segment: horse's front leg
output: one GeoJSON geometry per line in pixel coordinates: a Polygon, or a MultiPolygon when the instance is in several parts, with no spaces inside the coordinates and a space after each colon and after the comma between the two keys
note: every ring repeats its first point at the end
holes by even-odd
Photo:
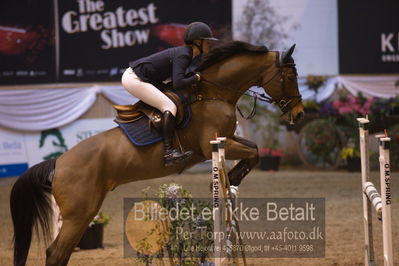
{"type": "Polygon", "coordinates": [[[240,160],[238,164],[234,168],[230,170],[228,174],[231,185],[238,186],[244,178],[259,161],[258,149],[256,143],[250,141],[235,135],[230,140],[230,138],[226,140],[225,146],[226,160],[240,160]]]}

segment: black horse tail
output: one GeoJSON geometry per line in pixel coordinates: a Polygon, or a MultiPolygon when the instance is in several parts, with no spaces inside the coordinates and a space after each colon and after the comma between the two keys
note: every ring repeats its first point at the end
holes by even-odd
{"type": "Polygon", "coordinates": [[[32,238],[33,227],[35,227],[36,232],[39,233],[39,223],[44,241],[48,240],[50,233],[50,219],[52,216],[52,210],[50,194],[51,192],[51,183],[48,178],[50,174],[55,168],[55,159],[51,159],[40,163],[32,167],[20,176],[13,186],[10,198],[10,206],[14,230],[14,236],[13,240],[14,248],[14,265],[18,266],[25,265],[27,258],[32,238]]]}

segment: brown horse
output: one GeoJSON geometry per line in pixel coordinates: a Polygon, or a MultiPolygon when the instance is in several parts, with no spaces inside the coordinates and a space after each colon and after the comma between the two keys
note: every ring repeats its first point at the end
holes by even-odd
{"type": "Polygon", "coordinates": [[[48,248],[46,254],[46,265],[67,265],[72,252],[90,222],[97,213],[107,193],[123,183],[166,176],[181,171],[185,168],[211,158],[211,146],[209,142],[217,136],[226,136],[226,160],[241,160],[229,173],[230,183],[237,186],[258,160],[258,153],[256,144],[234,135],[236,124],[236,114],[235,109],[238,99],[252,86],[262,87],[279,106],[286,120],[295,122],[303,113],[303,108],[298,90],[297,75],[294,62],[291,56],[295,46],[284,52],[269,51],[266,47],[255,46],[242,42],[231,42],[211,51],[198,69],[202,72],[203,80],[196,88],[188,88],[184,93],[196,95],[196,100],[191,103],[192,119],[189,125],[183,130],[178,131],[183,149],[195,152],[186,164],[179,164],[165,168],[163,158],[163,146],[161,142],[142,147],[133,146],[119,127],[101,133],[83,141],[55,160],[46,161],[32,167],[17,180],[12,189],[10,201],[14,230],[14,265],[25,265],[31,241],[33,225],[40,225],[44,236],[48,235],[51,213],[49,194],[52,193],[60,209],[63,220],[63,225],[57,237],[48,248]]]}

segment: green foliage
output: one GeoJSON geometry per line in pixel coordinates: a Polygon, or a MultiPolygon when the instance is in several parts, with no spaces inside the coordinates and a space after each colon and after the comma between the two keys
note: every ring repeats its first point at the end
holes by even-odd
{"type": "Polygon", "coordinates": [[[312,109],[319,110],[320,106],[320,104],[313,100],[303,100],[302,102],[305,109],[312,109]]]}
{"type": "Polygon", "coordinates": [[[347,160],[349,158],[356,158],[360,157],[360,154],[358,150],[357,150],[353,147],[346,147],[341,150],[341,157],[343,160],[347,160]]]}
{"type": "Polygon", "coordinates": [[[312,75],[308,75],[306,78],[306,80],[305,84],[310,90],[314,91],[315,95],[316,96],[318,92],[319,88],[323,86],[327,79],[327,77],[323,76],[312,75]]]}
{"type": "Polygon", "coordinates": [[[90,227],[95,224],[104,224],[104,226],[108,224],[110,219],[110,216],[106,215],[102,212],[99,212],[93,219],[91,223],[89,225],[90,227]]]}
{"type": "Polygon", "coordinates": [[[319,110],[320,118],[325,121],[325,126],[319,126],[315,125],[308,127],[305,135],[305,147],[314,158],[328,162],[329,154],[335,154],[336,149],[331,149],[341,141],[338,141],[341,136],[343,146],[335,146],[341,148],[339,156],[344,159],[351,157],[357,157],[359,153],[359,135],[357,118],[367,116],[370,121],[370,133],[377,132],[390,127],[399,121],[393,117],[399,105],[399,97],[384,99],[372,97],[366,97],[360,93],[354,96],[346,91],[340,91],[337,99],[323,102],[317,108],[317,103],[313,101],[304,101],[304,106],[308,108],[312,106],[319,110]],[[329,132],[339,132],[336,136],[329,132]],[[333,138],[336,138],[335,145],[333,138]]]}
{"type": "Polygon", "coordinates": [[[341,148],[341,138],[338,134],[338,131],[335,129],[333,120],[325,119],[326,120],[319,119],[321,120],[315,120],[308,124],[303,130],[301,134],[303,134],[303,141],[302,146],[315,165],[320,166],[330,166],[335,165],[341,148]]]}
{"type": "Polygon", "coordinates": [[[390,149],[391,150],[390,157],[391,168],[394,170],[399,170],[399,153],[396,151],[399,151],[399,124],[396,125],[388,129],[388,136],[391,138],[390,149]]]}
{"type": "MultiPolygon", "coordinates": [[[[138,261],[151,266],[153,258],[163,258],[166,252],[175,265],[197,265],[208,257],[213,243],[213,239],[206,236],[213,233],[213,220],[202,217],[202,210],[205,208],[212,210],[210,202],[200,201],[194,201],[190,192],[184,189],[181,185],[174,183],[160,185],[157,194],[159,204],[169,212],[177,207],[181,209],[185,208],[192,209],[194,221],[190,215],[190,219],[176,219],[170,220],[171,227],[168,241],[162,250],[156,255],[149,255],[138,252],[138,261]],[[181,231],[191,236],[189,238],[183,237],[181,231]]],[[[147,244],[145,240],[140,243],[142,250],[146,250],[147,244]]]]}

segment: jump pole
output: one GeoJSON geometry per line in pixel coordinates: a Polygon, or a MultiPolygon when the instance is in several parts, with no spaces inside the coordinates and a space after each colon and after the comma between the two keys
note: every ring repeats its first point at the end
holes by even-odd
{"type": "MultiPolygon", "coordinates": [[[[225,166],[225,145],[226,137],[217,137],[216,141],[219,141],[218,146],[218,153],[219,171],[224,170],[225,166]]],[[[221,186],[225,186],[225,181],[222,175],[219,173],[220,194],[218,195],[223,195],[220,199],[220,206],[223,207],[220,211],[221,215],[221,221],[225,221],[226,220],[225,209],[225,198],[227,201],[227,197],[226,199],[223,194],[223,193],[225,189],[226,188],[221,186]]],[[[223,229],[223,232],[226,232],[225,223],[222,223],[221,228],[222,231],[223,229]]]]}
{"type": "Polygon", "coordinates": [[[362,184],[364,223],[365,241],[365,265],[375,265],[373,243],[372,218],[371,204],[375,208],[378,218],[382,220],[383,246],[383,250],[384,266],[393,266],[392,236],[391,217],[391,189],[390,164],[389,149],[390,139],[385,135],[378,135],[376,136],[379,142],[380,183],[381,187],[381,194],[379,194],[373,183],[369,181],[369,175],[370,171],[369,166],[368,141],[368,128],[369,120],[366,118],[358,118],[359,126],[360,144],[362,172],[362,184]]]}
{"type": "Polygon", "coordinates": [[[383,239],[384,261],[384,266],[392,266],[393,264],[392,236],[391,215],[391,203],[392,199],[391,194],[391,187],[390,164],[390,154],[389,156],[390,140],[392,140],[388,137],[384,137],[379,139],[379,151],[380,173],[381,190],[382,208],[382,223],[383,239]]]}
{"type": "Polygon", "coordinates": [[[365,243],[364,245],[365,253],[364,257],[365,265],[371,266],[375,266],[375,259],[374,255],[372,221],[371,203],[369,200],[366,193],[364,193],[364,185],[370,181],[370,171],[368,147],[369,129],[369,120],[365,118],[358,118],[357,120],[359,124],[360,147],[361,161],[362,188],[363,206],[363,217],[365,240],[364,238],[365,243]]]}
{"type": "Polygon", "coordinates": [[[221,218],[224,222],[221,228],[226,234],[224,240],[223,238],[223,243],[225,247],[225,251],[223,255],[225,255],[230,259],[234,259],[232,248],[232,244],[231,237],[230,233],[232,229],[234,221],[230,219],[230,212],[225,208],[232,208],[233,206],[228,194],[227,188],[228,176],[226,179],[225,158],[225,145],[226,137],[217,137],[217,141],[219,141],[218,147],[219,165],[221,190],[224,200],[220,203],[223,208],[221,218]]]}
{"type": "Polygon", "coordinates": [[[220,222],[219,221],[221,233],[219,239],[222,249],[221,253],[222,259],[221,261],[224,266],[226,263],[226,253],[228,253],[227,246],[227,238],[226,234],[227,230],[226,221],[226,203],[228,202],[228,198],[226,196],[226,184],[225,171],[224,173],[225,167],[225,145],[226,137],[217,137],[218,145],[218,152],[219,174],[219,180],[220,188],[219,186],[220,204],[219,214],[220,222]]]}
{"type": "MultiPolygon", "coordinates": [[[[219,159],[222,163],[222,161],[225,160],[225,145],[226,137],[219,137],[216,139],[220,141],[219,147],[219,159]],[[223,157],[223,160],[222,159],[223,157]]],[[[237,205],[238,187],[238,186],[229,185],[231,194],[233,199],[233,206],[235,206],[237,205]]]]}
{"type": "MultiPolygon", "coordinates": [[[[223,244],[225,248],[225,252],[222,253],[226,256],[227,261],[232,261],[237,266],[239,265],[237,252],[233,252],[233,245],[232,234],[236,234],[237,230],[236,227],[236,223],[235,219],[232,219],[231,212],[235,206],[231,197],[231,192],[228,188],[229,184],[225,163],[225,145],[226,137],[218,137],[217,140],[219,141],[218,148],[219,159],[220,181],[223,198],[224,199],[222,203],[223,209],[221,218],[223,222],[222,229],[226,234],[222,244],[223,244]]],[[[225,259],[222,264],[226,264],[226,260],[225,259]]]]}
{"type": "Polygon", "coordinates": [[[214,246],[215,266],[222,266],[222,249],[220,235],[221,237],[221,223],[220,210],[224,208],[220,203],[220,199],[221,189],[220,182],[219,159],[219,148],[218,146],[220,142],[219,140],[213,140],[209,142],[212,146],[212,195],[213,199],[212,204],[213,208],[214,236],[214,246]]]}
{"type": "MultiPolygon", "coordinates": [[[[238,253],[236,250],[233,250],[233,242],[236,246],[238,244],[242,247],[244,246],[241,238],[240,237],[240,233],[239,224],[235,217],[230,212],[236,208],[237,204],[238,187],[230,185],[225,163],[225,145],[226,137],[218,137],[217,140],[218,142],[219,170],[220,174],[219,177],[221,188],[221,195],[223,195],[223,199],[221,201],[222,211],[223,215],[221,217],[223,222],[221,226],[222,231],[227,233],[226,237],[222,243],[226,248],[226,252],[223,252],[223,256],[226,255],[229,259],[229,265],[239,266],[238,253]]],[[[244,266],[248,265],[247,264],[244,250],[241,248],[241,253],[244,266]]],[[[226,260],[224,258],[221,263],[226,264],[226,260]]]]}

